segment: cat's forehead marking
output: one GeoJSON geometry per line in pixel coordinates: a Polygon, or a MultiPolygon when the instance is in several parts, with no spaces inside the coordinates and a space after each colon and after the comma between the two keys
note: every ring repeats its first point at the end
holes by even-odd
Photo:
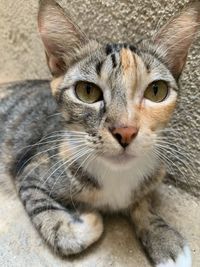
{"type": "Polygon", "coordinates": [[[137,63],[135,55],[131,50],[124,48],[122,48],[120,52],[121,65],[122,67],[123,82],[126,88],[128,98],[132,98],[136,89],[137,85],[137,63]]]}
{"type": "Polygon", "coordinates": [[[107,55],[111,54],[115,52],[119,52],[122,51],[120,50],[124,48],[126,49],[130,49],[132,52],[137,53],[137,49],[134,45],[130,45],[126,43],[117,43],[119,44],[114,43],[112,44],[107,44],[105,48],[105,51],[107,55]]]}
{"type": "Polygon", "coordinates": [[[131,70],[129,69],[133,69],[135,68],[135,64],[134,60],[135,61],[134,57],[132,53],[129,49],[122,48],[120,52],[121,61],[122,67],[124,71],[124,73],[127,71],[131,70]]]}

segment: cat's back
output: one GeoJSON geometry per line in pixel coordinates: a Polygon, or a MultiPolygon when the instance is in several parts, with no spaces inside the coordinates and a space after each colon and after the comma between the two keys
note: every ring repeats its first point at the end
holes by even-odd
{"type": "Polygon", "coordinates": [[[25,147],[34,144],[44,136],[55,129],[57,129],[58,119],[54,116],[57,111],[57,105],[51,94],[49,81],[45,80],[28,80],[30,81],[17,82],[0,85],[0,157],[1,165],[3,163],[12,161],[20,155],[25,147]]]}

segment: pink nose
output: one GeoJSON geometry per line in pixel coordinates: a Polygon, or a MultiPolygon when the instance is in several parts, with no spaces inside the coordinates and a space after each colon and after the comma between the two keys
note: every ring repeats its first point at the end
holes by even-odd
{"type": "Polygon", "coordinates": [[[119,128],[113,128],[111,131],[112,134],[119,143],[123,148],[127,147],[136,136],[138,132],[138,128],[134,127],[121,127],[119,128]]]}

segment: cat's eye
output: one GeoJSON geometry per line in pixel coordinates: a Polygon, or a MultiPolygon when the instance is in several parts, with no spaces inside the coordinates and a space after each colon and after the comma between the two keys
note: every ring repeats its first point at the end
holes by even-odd
{"type": "Polygon", "coordinates": [[[160,102],[164,101],[168,94],[168,86],[166,82],[161,80],[160,81],[156,81],[150,84],[145,91],[144,96],[145,98],[150,100],[154,102],[160,102]]]}
{"type": "Polygon", "coordinates": [[[94,84],[89,82],[80,81],[76,84],[75,88],[75,92],[77,97],[83,102],[90,104],[97,102],[103,99],[103,94],[101,90],[98,86],[94,84]]]}

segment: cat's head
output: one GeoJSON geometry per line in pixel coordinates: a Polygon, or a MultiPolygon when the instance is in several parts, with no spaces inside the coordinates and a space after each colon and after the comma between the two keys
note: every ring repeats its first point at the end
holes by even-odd
{"type": "Polygon", "coordinates": [[[86,151],[90,151],[110,164],[130,162],[138,158],[142,159],[156,157],[155,146],[163,129],[168,122],[175,107],[178,89],[177,82],[184,66],[189,48],[194,38],[200,19],[200,3],[191,4],[177,16],[171,20],[157,33],[149,40],[134,44],[101,44],[95,41],[90,41],[78,26],[74,24],[59,5],[54,0],[41,0],[38,19],[39,23],[39,29],[46,51],[48,65],[53,76],[52,91],[57,101],[66,122],[68,145],[81,148],[86,151]]]}

